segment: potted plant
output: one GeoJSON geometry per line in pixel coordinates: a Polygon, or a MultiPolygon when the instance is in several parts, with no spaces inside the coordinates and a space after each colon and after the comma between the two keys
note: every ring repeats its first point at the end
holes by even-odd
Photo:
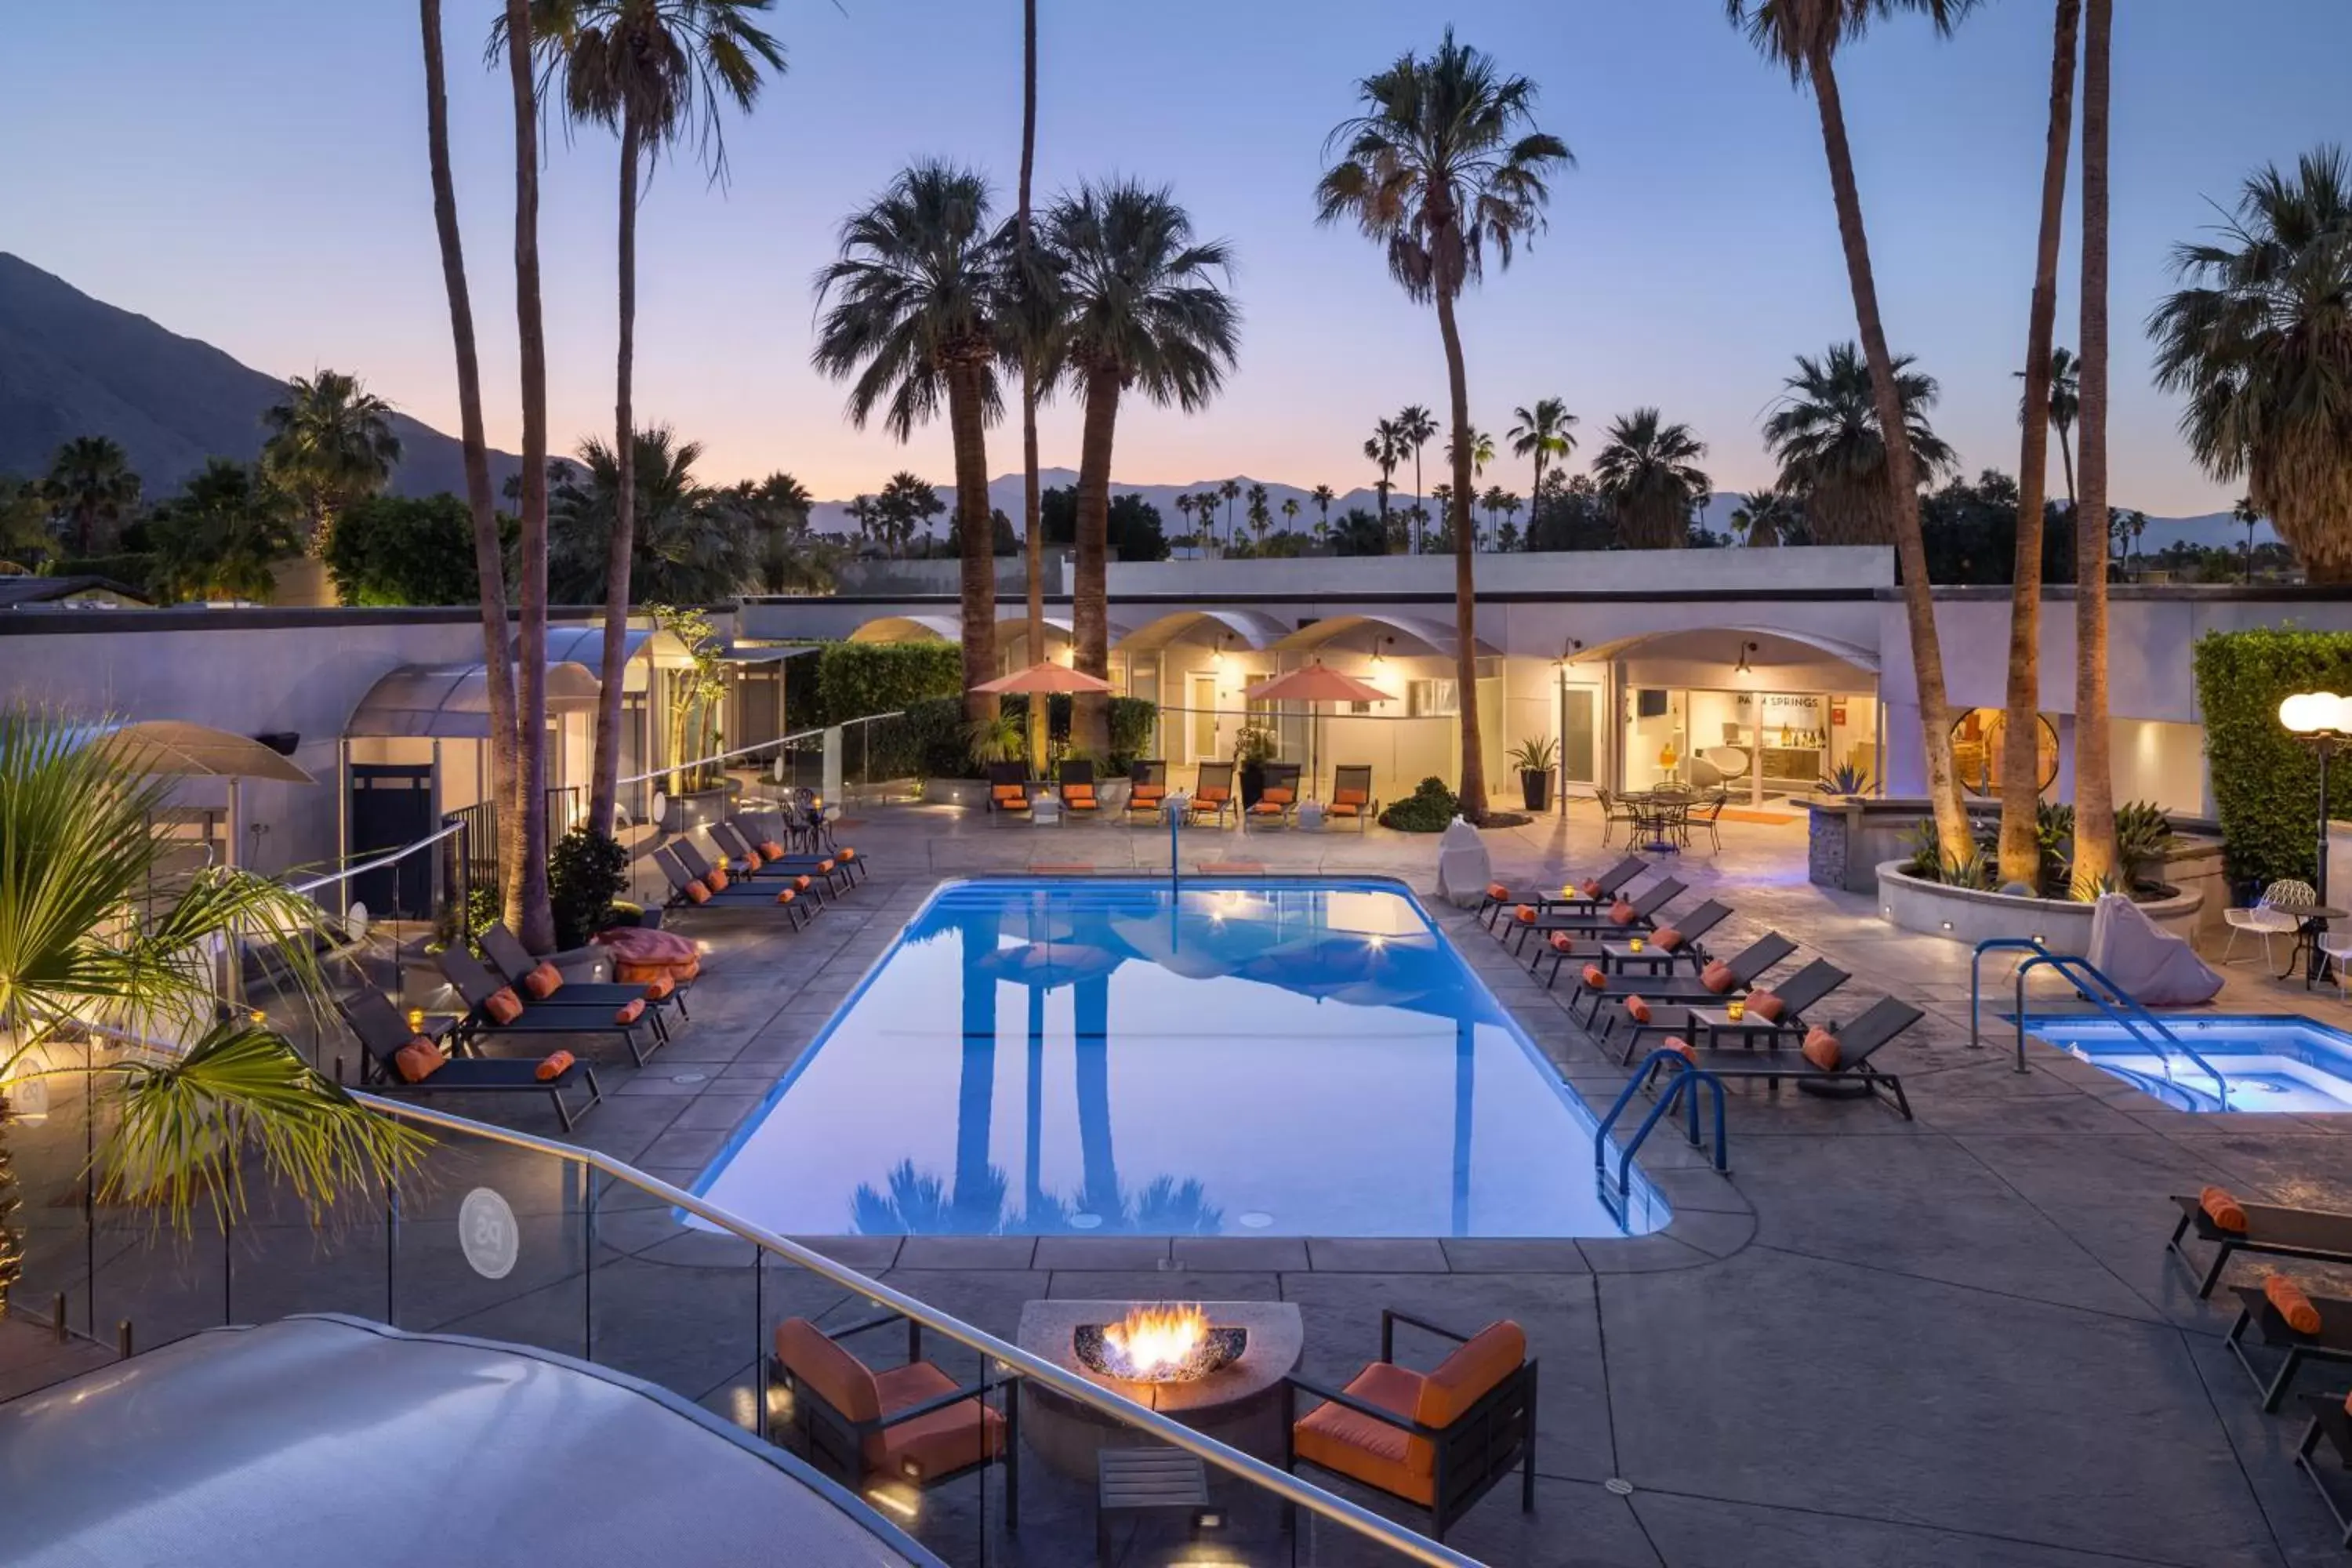
{"type": "Polygon", "coordinates": [[[1540,812],[1548,808],[1552,794],[1558,744],[1553,738],[1545,737],[1524,740],[1508,753],[1517,769],[1522,787],[1524,807],[1530,812],[1540,812]]]}
{"type": "Polygon", "coordinates": [[[1237,731],[1234,761],[1238,764],[1243,806],[1245,810],[1258,803],[1265,787],[1265,763],[1274,759],[1278,743],[1276,732],[1268,727],[1245,723],[1237,731]]]}

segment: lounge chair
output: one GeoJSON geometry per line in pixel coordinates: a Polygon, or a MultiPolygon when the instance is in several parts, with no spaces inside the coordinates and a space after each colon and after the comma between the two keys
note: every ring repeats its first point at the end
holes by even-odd
{"type": "Polygon", "coordinates": [[[2200,1281],[2199,1297],[2209,1297],[2231,1257],[2238,1253],[2352,1265],[2352,1214],[2242,1203],[2247,1224],[2243,1231],[2224,1230],[2203,1211],[2199,1195],[2174,1195],[2171,1199],[2182,1213],[2167,1245],[2195,1273],[2195,1266],[2182,1244],[2193,1226],[2198,1240],[2212,1244],[2217,1249],[2200,1281]]]}
{"type": "Polygon", "coordinates": [[[1608,905],[1621,890],[1651,868],[1648,862],[1636,856],[1625,857],[1601,875],[1576,887],[1574,891],[1564,890],[1555,893],[1528,892],[1526,896],[1516,896],[1505,883],[1490,883],[1475,915],[1492,931],[1499,914],[1524,903],[1541,910],[1589,910],[1608,905]],[[1582,889],[1588,887],[1597,890],[1589,894],[1582,889]]]}
{"type": "Polygon", "coordinates": [[[1550,932],[1537,955],[1537,961],[1549,957],[1553,966],[1546,980],[1547,988],[1552,988],[1563,963],[1597,963],[1605,973],[1624,972],[1631,985],[1645,980],[1660,985],[1673,985],[1675,967],[1687,959],[1696,973],[1712,958],[1702,939],[1731,913],[1728,907],[1712,899],[1676,917],[1673,923],[1644,933],[1645,952],[1620,959],[1609,951],[1610,940],[1598,937],[1580,938],[1565,931],[1550,932]]]}
{"type": "Polygon", "coordinates": [[[650,857],[673,889],[664,907],[723,909],[782,908],[795,930],[805,925],[817,900],[802,893],[796,886],[729,879],[716,888],[707,879],[708,864],[702,876],[690,869],[675,845],[656,847],[650,857]]]}
{"type": "Polygon", "coordinates": [[[1270,763],[1264,764],[1264,783],[1259,799],[1248,806],[1244,816],[1246,823],[1288,826],[1292,824],[1298,798],[1301,768],[1297,763],[1270,763]]]}
{"type": "MultiPolygon", "coordinates": [[[[813,895],[821,908],[829,895],[840,895],[851,889],[856,861],[854,849],[824,854],[786,853],[779,856],[770,855],[766,847],[773,840],[755,841],[730,822],[713,822],[704,827],[731,880],[750,879],[773,883],[788,883],[800,891],[813,895]]],[[[688,839],[681,838],[671,845],[691,875],[704,877],[712,866],[688,839]]]]}
{"type": "Polygon", "coordinates": [[[1099,817],[1101,805],[1097,797],[1095,765],[1090,759],[1064,760],[1057,772],[1058,792],[1065,822],[1073,816],[1099,817]]]}
{"type": "Polygon", "coordinates": [[[1141,760],[1132,763],[1129,770],[1130,792],[1122,814],[1126,820],[1134,821],[1139,818],[1155,823],[1160,816],[1167,795],[1167,764],[1163,760],[1141,760]]]}
{"type": "Polygon", "coordinates": [[[554,989],[542,996],[531,988],[530,977],[541,969],[553,967],[530,954],[520,940],[501,923],[494,922],[476,937],[487,963],[496,975],[530,1000],[617,1007],[637,998],[647,1001],[657,1031],[667,1036],[666,1008],[675,1005],[685,1017],[684,994],[692,982],[651,984],[622,982],[603,983],[568,980],[558,974],[554,989]]]}
{"type": "Polygon", "coordinates": [[[400,1051],[419,1042],[439,1051],[437,1043],[415,1035],[382,993],[370,989],[337,1001],[336,1005],[361,1047],[360,1082],[372,1092],[405,1097],[421,1097],[443,1093],[542,1093],[548,1096],[566,1133],[572,1131],[578,1118],[602,1100],[593,1066],[577,1060],[546,1078],[540,1077],[541,1061],[450,1056],[421,1080],[410,1081],[398,1068],[400,1051]],[[564,1100],[564,1090],[584,1084],[588,1099],[576,1110],[564,1100]]]}
{"type": "Polygon", "coordinates": [[[1865,1085],[1874,1096],[1885,1093],[1906,1121],[1914,1118],[1898,1075],[1881,1071],[1872,1066],[1868,1058],[1925,1016],[1919,1010],[1890,997],[1874,1005],[1843,1026],[1824,1026],[1822,1032],[1833,1038],[1838,1050],[1837,1066],[1825,1068],[1801,1050],[1717,1049],[1689,1053],[1692,1063],[1717,1079],[1761,1079],[1776,1087],[1781,1079],[1817,1084],[1838,1081],[1865,1085]]]}
{"type": "MultiPolygon", "coordinates": [[[[1743,994],[1754,987],[1761,975],[1797,952],[1797,944],[1776,931],[1769,931],[1722,962],[1727,975],[1726,984],[1708,984],[1705,966],[1695,975],[1624,975],[1621,984],[1616,975],[1609,975],[1606,985],[1595,989],[1587,981],[1584,989],[1596,998],[1585,1022],[1598,1021],[1601,1004],[1637,994],[1652,1003],[1709,1005],[1743,994]]],[[[1560,966],[1556,961],[1553,973],[1555,978],[1560,966]]]]}
{"type": "Polygon", "coordinates": [[[1001,1459],[1006,1469],[1006,1528],[1018,1528],[1018,1401],[1011,1383],[997,1384],[1005,1394],[1003,1413],[988,1405],[986,1384],[961,1385],[923,1355],[919,1324],[887,1312],[827,1331],[803,1317],[786,1318],[774,1330],[773,1379],[791,1394],[790,1429],[799,1436],[811,1461],[861,1491],[869,1480],[888,1480],[925,1490],[977,1471],[1001,1459]],[[908,1335],[905,1364],[878,1372],[839,1342],[852,1336],[905,1321],[908,1335]]]}
{"type": "Polygon", "coordinates": [[[1199,766],[1195,790],[1190,798],[1187,809],[1188,823],[1206,815],[1213,817],[1220,826],[1234,805],[1234,785],[1235,764],[1227,763],[1203,763],[1199,766]]]}
{"type": "Polygon", "coordinates": [[[1368,822],[1379,816],[1380,805],[1372,792],[1372,768],[1369,765],[1349,764],[1335,767],[1332,798],[1326,807],[1327,819],[1354,820],[1360,834],[1368,822]]]}
{"type": "Polygon", "coordinates": [[[1469,1337],[1391,1310],[1382,1310],[1381,1357],[1337,1389],[1295,1375],[1285,1378],[1288,1443],[1286,1469],[1311,1467],[1346,1479],[1428,1511],[1433,1537],[1439,1541],[1495,1485],[1519,1471],[1522,1511],[1533,1511],[1538,1364],[1526,1356],[1526,1334],[1517,1322],[1499,1321],[1469,1337]],[[1400,1365],[1394,1358],[1394,1331],[1402,1323],[1437,1336],[1456,1346],[1437,1367],[1425,1373],[1400,1365]],[[1296,1414],[1300,1393],[1323,1402],[1301,1418],[1296,1414]]]}
{"type": "Polygon", "coordinates": [[[1019,763],[1000,763],[986,765],[986,774],[989,785],[987,811],[1000,821],[1033,815],[1034,796],[1026,764],[1019,763]]]}
{"type": "Polygon", "coordinates": [[[647,1051],[641,1047],[636,1032],[642,1025],[654,1036],[656,1051],[668,1040],[656,1011],[642,998],[618,1005],[572,1005],[528,1000],[517,988],[505,984],[460,943],[454,942],[436,956],[438,968],[470,1008],[453,1033],[469,1046],[483,1037],[559,1035],[618,1035],[637,1067],[644,1067],[647,1051]]]}
{"type": "Polygon", "coordinates": [[[796,810],[787,805],[772,811],[738,810],[739,831],[761,850],[763,859],[771,863],[833,859],[846,868],[854,881],[870,873],[870,864],[858,847],[838,844],[831,822],[814,807],[796,810]]]}
{"type": "Polygon", "coordinates": [[[2352,1507],[2339,1503],[2330,1484],[2323,1479],[2317,1449],[2323,1436],[2335,1455],[2334,1471],[2352,1470],[2352,1409],[2347,1409],[2352,1394],[2337,1392],[2300,1396],[2310,1420],[2296,1453],[2295,1463],[2311,1480],[2339,1533],[2340,1545],[2352,1550],[2352,1507]]]}
{"type": "MultiPolygon", "coordinates": [[[[1626,1047],[1620,1058],[1628,1065],[1640,1055],[1645,1039],[1691,1033],[1695,1009],[1720,1007],[1732,999],[1730,994],[1661,1002],[1639,989],[1639,981],[1629,977],[1623,1003],[1640,1000],[1646,1018],[1622,1005],[1601,1031],[1605,1045],[1622,1024],[1627,1028],[1626,1047]]],[[[1767,1039],[1769,1048],[1780,1048],[1784,1035],[1800,1043],[1811,1026],[1806,1014],[1840,988],[1852,976],[1823,960],[1816,960],[1769,990],[1782,1004],[1775,1032],[1767,1039]]]]}
{"type": "Polygon", "coordinates": [[[1615,917],[1613,906],[1545,910],[1529,904],[1516,908],[1510,923],[1514,953],[1523,952],[1529,935],[1565,932],[1573,935],[1649,934],[1661,907],[1688,889],[1682,881],[1667,876],[1627,901],[1632,914],[1622,921],[1615,917]]]}
{"type": "Polygon", "coordinates": [[[2226,1346],[2263,1394],[2262,1410],[2274,1413],[2291,1388],[2298,1372],[2307,1363],[2352,1363],[2352,1300],[2313,1296],[2308,1299],[2320,1314],[2319,1328],[2310,1334],[2301,1333],[2286,1321],[2262,1287],[2235,1286],[2231,1289],[2241,1303],[2241,1311],[2225,1338],[2226,1346]],[[2280,1359],[2267,1376],[2248,1355],[2247,1331],[2251,1328],[2258,1331],[2263,1346],[2280,1352],[2280,1359]]]}

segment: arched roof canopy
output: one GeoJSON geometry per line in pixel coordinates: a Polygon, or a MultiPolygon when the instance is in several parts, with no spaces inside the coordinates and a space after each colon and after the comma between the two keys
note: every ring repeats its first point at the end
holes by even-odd
{"type": "MultiPolygon", "coordinates": [[[[600,626],[551,626],[547,639],[547,658],[551,666],[560,662],[572,662],[600,673],[603,667],[604,634],[600,626]]],[[[649,628],[631,628],[624,634],[624,663],[643,659],[655,667],[676,668],[690,663],[693,657],[684,642],[672,632],[649,628]]],[[[520,657],[519,637],[509,646],[520,657]]]]}
{"type": "MultiPolygon", "coordinates": [[[[1044,624],[1050,633],[1060,633],[1065,638],[1076,639],[1074,618],[1068,616],[1048,614],[1043,617],[1044,624]]],[[[1025,632],[1027,619],[1024,614],[1002,617],[995,623],[999,634],[1025,632]]],[[[1126,625],[1115,620],[1106,622],[1111,646],[1118,646],[1129,634],[1126,625]]],[[[954,635],[960,637],[960,627],[954,635]]]]}
{"type": "Polygon", "coordinates": [[[847,641],[866,643],[885,643],[929,640],[934,639],[954,641],[961,639],[961,624],[957,617],[944,615],[883,616],[863,623],[851,633],[847,641]]]}
{"type": "MultiPolygon", "coordinates": [[[[1381,646],[1380,652],[1410,656],[1456,657],[1458,647],[1457,634],[1452,624],[1433,617],[1362,614],[1330,616],[1319,619],[1286,636],[1277,646],[1283,652],[1313,650],[1351,633],[1361,633],[1372,638],[1396,637],[1397,647],[1381,646]]],[[[1482,640],[1476,644],[1475,653],[1482,658],[1497,657],[1501,651],[1482,640]]]]}
{"type": "Polygon", "coordinates": [[[1178,612],[1164,616],[1114,638],[1114,645],[1126,653],[1152,652],[1199,630],[1232,635],[1255,651],[1273,647],[1290,633],[1290,627],[1280,619],[1259,612],[1235,609],[1211,609],[1178,612]]]}
{"type": "Polygon", "coordinates": [[[1749,659],[1758,665],[1816,662],[1810,655],[1822,654],[1875,676],[1882,668],[1876,651],[1809,629],[1750,625],[1737,625],[1721,627],[1685,628],[1633,635],[1577,651],[1566,661],[1573,665],[1608,662],[1638,649],[1656,656],[1716,658],[1727,665],[1738,661],[1741,642],[1752,640],[1760,645],[1749,659]]]}
{"type": "Polygon", "coordinates": [[[101,746],[112,758],[152,774],[192,777],[213,777],[308,784],[317,783],[313,775],[274,749],[253,738],[189,721],[152,720],[113,721],[88,726],[81,731],[81,744],[101,746]]]}
{"type": "MultiPolygon", "coordinates": [[[[433,666],[404,665],[384,674],[362,700],[344,727],[344,738],[487,739],[489,735],[487,666],[476,663],[433,666]]],[[[547,710],[551,713],[583,711],[593,708],[601,687],[596,674],[584,664],[551,661],[547,672],[547,710]]]]}

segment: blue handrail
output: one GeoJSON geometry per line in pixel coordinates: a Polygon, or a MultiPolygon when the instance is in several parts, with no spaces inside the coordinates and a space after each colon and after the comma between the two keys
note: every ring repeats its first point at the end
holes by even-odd
{"type": "Polygon", "coordinates": [[[1676,1050],[1662,1047],[1647,1056],[1594,1131],[1594,1164],[1605,1183],[1609,1131],[1636,1093],[1662,1064],[1675,1072],[1667,1089],[1658,1099],[1620,1153],[1617,1185],[1621,1191],[1627,1187],[1633,1156],[1655,1125],[1688,1090],[1688,1142],[1700,1147],[1698,1087],[1712,1089],[1715,1135],[1712,1163],[1718,1173],[1728,1174],[1725,1092],[1720,1079],[1697,1068],[1676,1050]]]}
{"type": "Polygon", "coordinates": [[[2053,952],[2039,940],[2024,938],[1995,938],[1977,943],[1971,961],[1971,1046],[1980,1044],[1980,963],[1985,953],[1991,951],[2025,951],[2034,954],[2015,970],[2016,1071],[2028,1071],[2024,1058],[2024,977],[2036,967],[2050,966],[2069,981],[2079,996],[2128,1033],[2136,1043],[2152,1047],[2169,1079],[2173,1071],[2167,1044],[2189,1059],[2214,1081],[2220,1110],[2231,1110],[2228,1083],[2222,1073],[2099,969],[2080,957],[2053,952]],[[2138,1027],[2143,1022],[2163,1043],[2152,1044],[2138,1027]]]}

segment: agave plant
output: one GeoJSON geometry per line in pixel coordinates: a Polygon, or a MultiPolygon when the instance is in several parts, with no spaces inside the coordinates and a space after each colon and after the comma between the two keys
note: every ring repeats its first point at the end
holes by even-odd
{"type": "Polygon", "coordinates": [[[1514,765],[1524,773],[1549,773],[1554,765],[1557,755],[1557,742],[1549,737],[1536,737],[1522,741],[1507,753],[1514,765]]]}
{"type": "Polygon", "coordinates": [[[1838,765],[1814,785],[1816,792],[1834,796],[1857,796],[1866,793],[1870,784],[1869,776],[1864,770],[1849,762],[1838,765]]]}
{"type": "MultiPolygon", "coordinates": [[[[328,988],[312,954],[320,910],[302,896],[252,874],[214,866],[185,871],[173,859],[179,847],[156,827],[173,786],[95,727],[22,707],[0,708],[0,1145],[8,1131],[7,1086],[30,1096],[75,1079],[105,1106],[92,1177],[105,1200],[150,1203],[182,1226],[202,1202],[226,1216],[244,1206],[247,1156],[257,1154],[261,1174],[320,1213],[338,1196],[396,1179],[417,1160],[425,1141],[412,1130],[376,1115],[310,1065],[259,1014],[230,1006],[215,981],[215,954],[242,939],[275,946],[293,1005],[323,1016],[328,988]]],[[[8,1237],[0,1234],[0,1316],[17,1255],[8,1237]]]]}

